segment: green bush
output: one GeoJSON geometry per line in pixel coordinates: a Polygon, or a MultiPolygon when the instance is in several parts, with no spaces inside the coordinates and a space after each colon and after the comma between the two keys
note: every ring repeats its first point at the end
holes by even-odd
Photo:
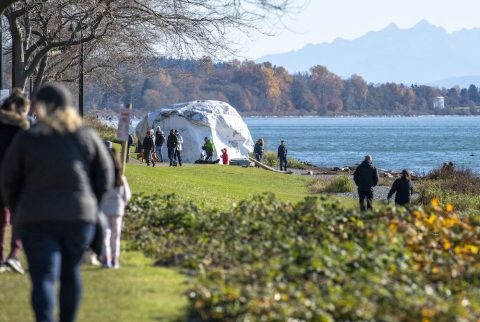
{"type": "Polygon", "coordinates": [[[355,191],[355,187],[352,181],[349,176],[345,175],[337,176],[331,179],[316,179],[311,181],[307,184],[309,189],[311,193],[342,193],[351,192],[355,191]]]}
{"type": "Polygon", "coordinates": [[[117,129],[115,129],[115,128],[102,123],[98,119],[91,115],[85,115],[84,120],[85,124],[93,128],[103,140],[111,141],[113,142],[117,142],[117,129]]]}
{"type": "Polygon", "coordinates": [[[432,199],[438,198],[441,203],[455,205],[456,209],[460,211],[471,211],[475,209],[480,209],[480,178],[471,171],[467,169],[456,169],[452,167],[442,167],[431,172],[423,179],[416,183],[416,189],[419,194],[419,202],[423,204],[429,204],[432,199]]]}
{"type": "Polygon", "coordinates": [[[127,208],[125,235],[129,240],[129,245],[156,258],[159,264],[183,267],[195,277],[192,288],[187,292],[196,319],[207,321],[476,321],[480,316],[480,282],[479,272],[480,222],[458,216],[449,209],[442,209],[437,204],[422,208],[384,207],[372,213],[364,213],[345,209],[336,201],[325,198],[308,198],[298,204],[282,203],[269,194],[241,202],[228,211],[218,211],[178,201],[174,196],[135,196],[127,208]]]}
{"type": "MultiPolygon", "coordinates": [[[[279,160],[277,156],[277,153],[273,151],[264,151],[262,161],[262,163],[274,168],[279,166],[279,160]]],[[[307,165],[298,160],[288,157],[287,156],[288,168],[295,169],[307,169],[307,165]]],[[[250,153],[250,157],[255,158],[255,157],[254,153],[250,153]]]]}

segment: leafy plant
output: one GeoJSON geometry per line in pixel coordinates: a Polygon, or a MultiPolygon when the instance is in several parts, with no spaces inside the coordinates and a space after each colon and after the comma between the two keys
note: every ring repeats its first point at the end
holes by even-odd
{"type": "Polygon", "coordinates": [[[478,217],[458,216],[450,204],[442,208],[436,198],[429,206],[421,208],[385,207],[372,212],[362,213],[352,209],[344,209],[338,201],[326,197],[306,199],[296,204],[280,202],[270,193],[240,203],[225,212],[199,207],[192,203],[181,202],[174,196],[135,196],[128,208],[125,233],[131,246],[157,259],[159,264],[181,266],[195,277],[194,285],[187,293],[194,315],[206,321],[476,321],[480,316],[480,286],[479,269],[480,229],[478,217]]]}
{"type": "Polygon", "coordinates": [[[309,189],[311,193],[340,193],[351,192],[355,191],[355,187],[350,177],[346,175],[336,176],[331,179],[315,179],[307,183],[309,189]]]}

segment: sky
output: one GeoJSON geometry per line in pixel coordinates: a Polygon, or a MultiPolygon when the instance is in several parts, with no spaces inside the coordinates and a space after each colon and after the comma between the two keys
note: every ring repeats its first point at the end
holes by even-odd
{"type": "Polygon", "coordinates": [[[437,26],[441,26],[450,33],[461,29],[480,27],[480,0],[295,0],[299,4],[304,4],[303,9],[298,13],[289,15],[283,18],[282,23],[275,26],[265,24],[264,29],[275,36],[268,36],[257,33],[253,34],[250,39],[244,36],[234,35],[238,42],[236,47],[240,49],[237,53],[240,59],[255,59],[265,55],[301,49],[309,43],[314,44],[333,41],[337,38],[354,39],[359,37],[370,31],[376,31],[384,28],[392,22],[401,28],[409,28],[424,19],[437,26]]]}

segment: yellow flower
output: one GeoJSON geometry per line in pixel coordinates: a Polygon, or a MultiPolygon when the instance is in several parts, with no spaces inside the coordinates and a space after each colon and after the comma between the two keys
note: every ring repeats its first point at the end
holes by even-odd
{"type": "Polygon", "coordinates": [[[463,249],[465,252],[469,252],[473,254],[478,254],[479,249],[480,248],[474,245],[465,245],[463,248],[463,249]]]}
{"type": "Polygon", "coordinates": [[[431,204],[434,208],[435,207],[439,206],[439,202],[438,198],[434,198],[431,200],[431,204]]]}
{"type": "Polygon", "coordinates": [[[448,240],[444,240],[443,247],[446,251],[447,250],[451,248],[451,245],[449,241],[448,240]]]}
{"type": "Polygon", "coordinates": [[[438,217],[434,214],[433,214],[426,220],[429,224],[433,224],[436,220],[438,217]]]}
{"type": "Polygon", "coordinates": [[[439,273],[439,268],[438,267],[434,267],[432,270],[432,273],[437,274],[435,273],[439,273]]]}
{"type": "Polygon", "coordinates": [[[452,212],[454,209],[453,205],[449,204],[447,204],[446,209],[447,212],[452,212]]]}

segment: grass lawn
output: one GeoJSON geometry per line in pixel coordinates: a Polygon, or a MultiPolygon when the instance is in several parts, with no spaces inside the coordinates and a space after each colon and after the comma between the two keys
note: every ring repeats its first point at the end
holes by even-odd
{"type": "MultiPolygon", "coordinates": [[[[122,252],[122,267],[118,270],[106,270],[91,266],[83,266],[82,271],[84,290],[84,297],[80,308],[78,322],[90,322],[94,321],[111,322],[136,321],[143,322],[158,322],[185,321],[187,312],[187,301],[183,294],[188,286],[187,277],[172,269],[154,267],[152,261],[139,253],[133,252],[122,252]]],[[[34,319],[30,304],[30,282],[28,274],[23,275],[7,272],[0,275],[0,322],[33,322],[34,319]]],[[[26,266],[25,258],[21,257],[22,263],[26,266]]]]}
{"type": "Polygon", "coordinates": [[[198,166],[188,165],[181,167],[173,167],[158,166],[154,168],[143,165],[128,164],[126,174],[133,192],[137,192],[165,194],[175,193],[182,199],[197,202],[206,206],[226,209],[236,201],[247,199],[256,194],[264,192],[273,192],[280,200],[296,202],[309,195],[306,185],[308,178],[271,172],[255,168],[244,168],[235,166],[205,165],[198,166]]]}

